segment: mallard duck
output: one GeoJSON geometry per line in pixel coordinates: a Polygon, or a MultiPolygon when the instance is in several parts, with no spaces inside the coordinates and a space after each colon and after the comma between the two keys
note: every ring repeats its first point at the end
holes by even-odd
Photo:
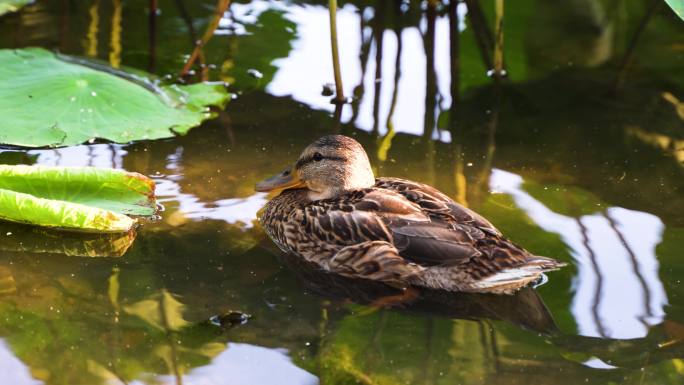
{"type": "Polygon", "coordinates": [[[561,268],[564,264],[553,259],[534,255],[506,239],[487,219],[457,203],[433,187],[420,183],[397,178],[375,178],[366,152],[356,140],[342,135],[323,136],[305,148],[296,162],[282,172],[257,184],[255,189],[275,195],[260,212],[259,219],[266,232],[280,249],[315,264],[324,270],[345,276],[383,282],[395,287],[406,288],[414,286],[451,291],[510,294],[539,280],[544,272],[561,268]]]}

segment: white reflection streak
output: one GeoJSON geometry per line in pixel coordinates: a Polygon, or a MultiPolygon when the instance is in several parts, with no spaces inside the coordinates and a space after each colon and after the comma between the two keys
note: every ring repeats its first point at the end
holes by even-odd
{"type": "Polygon", "coordinates": [[[660,219],[650,214],[616,207],[608,208],[605,214],[586,215],[576,219],[553,212],[522,189],[523,178],[515,174],[495,169],[492,173],[490,184],[491,190],[511,195],[517,205],[544,230],[559,234],[564,242],[569,246],[578,268],[578,274],[573,281],[575,293],[571,309],[578,325],[580,335],[626,339],[643,337],[647,334],[649,325],[660,323],[664,316],[663,308],[667,303],[666,293],[658,275],[658,263],[655,253],[656,246],[661,242],[664,226],[660,219]]]}
{"type": "Polygon", "coordinates": [[[7,345],[4,340],[0,340],[0,373],[2,373],[2,384],[23,385],[36,385],[43,384],[43,382],[35,379],[31,376],[29,368],[20,360],[16,357],[12,351],[7,345]]]}
{"type": "MultiPolygon", "coordinates": [[[[286,355],[287,351],[282,349],[271,349],[253,345],[237,343],[230,343],[226,349],[212,360],[211,364],[194,369],[189,373],[183,376],[183,385],[269,385],[273,384],[284,385],[315,385],[319,383],[318,378],[293,364],[291,359],[286,355]]],[[[163,385],[176,384],[176,379],[172,376],[159,376],[154,379],[163,385]]],[[[145,385],[139,381],[134,381],[130,385],[145,385]]]]}
{"type": "Polygon", "coordinates": [[[243,223],[245,228],[251,228],[258,212],[267,202],[267,193],[257,193],[245,198],[234,198],[218,200],[209,204],[202,202],[193,194],[183,193],[179,184],[171,179],[181,179],[177,176],[172,175],[162,179],[155,179],[156,185],[157,201],[165,205],[173,206],[176,201],[178,205],[177,210],[181,212],[186,218],[195,219],[206,219],[221,220],[231,224],[243,223]]]}
{"type": "MultiPolygon", "coordinates": [[[[322,86],[333,81],[333,70],[330,50],[329,13],[327,8],[319,6],[293,6],[288,8],[287,18],[297,24],[297,38],[293,43],[293,47],[288,57],[276,60],[273,65],[279,68],[266,90],[271,94],[277,96],[289,96],[298,101],[306,103],[312,108],[333,111],[334,107],[330,102],[331,97],[321,95],[322,86]]],[[[355,7],[348,5],[338,9],[337,18],[339,51],[345,95],[352,95],[351,88],[359,82],[360,74],[357,55],[360,51],[361,39],[359,28],[360,20],[355,7]]],[[[350,110],[346,107],[342,119],[349,119],[350,110]]]]}
{"type": "MultiPolygon", "coordinates": [[[[266,91],[275,96],[289,96],[314,108],[332,112],[334,108],[330,103],[330,97],[321,96],[322,85],[333,81],[333,72],[330,51],[328,8],[317,6],[293,6],[288,9],[287,17],[297,24],[297,38],[288,57],[276,60],[274,64],[278,69],[266,91]]],[[[379,126],[381,135],[387,131],[384,126],[391,104],[395,69],[394,64],[398,45],[394,31],[383,31],[382,79],[375,79],[375,43],[370,50],[365,79],[361,79],[362,75],[358,55],[361,50],[360,16],[357,8],[347,5],[338,10],[340,57],[345,95],[352,95],[352,89],[362,82],[366,91],[360,103],[359,112],[355,125],[362,130],[371,131],[373,127],[373,108],[375,81],[382,81],[380,100],[379,126]]],[[[421,32],[416,28],[402,29],[401,37],[403,46],[401,64],[407,73],[400,77],[397,104],[393,120],[396,132],[422,135],[425,104],[426,78],[426,58],[421,32]]],[[[435,66],[437,74],[440,105],[442,109],[449,108],[451,101],[449,92],[450,82],[449,21],[447,17],[439,17],[436,21],[435,66]]],[[[344,108],[342,120],[347,122],[351,116],[351,108],[344,108]]],[[[440,139],[448,142],[450,137],[448,132],[443,132],[440,139]]]]}
{"type": "Polygon", "coordinates": [[[95,144],[93,145],[83,145],[52,149],[30,150],[27,154],[34,155],[38,155],[37,163],[42,165],[55,166],[83,166],[100,167],[123,168],[123,159],[127,152],[118,145],[110,144],[95,144]]]}
{"type": "MultiPolygon", "coordinates": [[[[393,118],[394,127],[396,131],[418,135],[422,135],[425,106],[425,77],[426,63],[422,38],[419,30],[415,28],[403,29],[401,33],[402,45],[401,67],[405,70],[399,80],[398,87],[397,102],[393,118]]],[[[397,37],[393,31],[385,31],[383,36],[382,71],[382,84],[379,102],[379,132],[384,135],[386,131],[385,123],[389,112],[393,90],[392,86],[396,69],[394,65],[398,47],[397,37]]],[[[356,126],[364,130],[371,131],[373,127],[373,111],[376,67],[375,56],[377,45],[373,44],[370,50],[365,79],[363,79],[366,92],[360,103],[356,126]]]]}
{"type": "Polygon", "coordinates": [[[232,4],[227,12],[221,18],[217,29],[214,35],[245,35],[249,34],[244,26],[250,24],[254,24],[258,21],[258,17],[265,11],[272,7],[278,9],[273,3],[266,1],[253,1],[248,4],[241,4],[236,2],[232,4]]]}

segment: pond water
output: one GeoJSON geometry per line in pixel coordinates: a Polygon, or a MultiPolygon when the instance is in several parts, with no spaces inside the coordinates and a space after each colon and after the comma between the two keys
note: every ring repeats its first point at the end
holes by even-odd
{"type": "MultiPolygon", "coordinates": [[[[343,107],[339,123],[322,85],[333,82],[326,1],[234,1],[204,52],[207,79],[228,81],[236,96],[218,116],[180,138],[125,144],[98,143],[57,149],[0,150],[0,163],[120,167],[154,177],[163,211],[159,221],[142,225],[135,236],[97,238],[0,223],[0,369],[7,384],[580,384],[680,384],[684,382],[684,58],[684,25],[662,1],[576,0],[552,3],[532,0],[506,1],[503,50],[507,77],[499,82],[486,75],[492,64],[494,2],[341,1],[338,17],[343,90],[356,101],[343,107]],[[570,266],[548,275],[548,283],[509,297],[426,292],[415,302],[389,308],[376,306],[391,294],[384,287],[323,275],[279,254],[255,220],[267,197],[252,190],[255,183],[293,162],[303,147],[319,136],[336,132],[354,136],[366,147],[377,175],[404,177],[433,185],[484,215],[513,240],[535,253],[566,261],[570,266]]],[[[40,1],[0,18],[0,49],[39,46],[175,78],[213,17],[215,1],[158,0],[156,16],[150,17],[148,1],[40,1]]]]}

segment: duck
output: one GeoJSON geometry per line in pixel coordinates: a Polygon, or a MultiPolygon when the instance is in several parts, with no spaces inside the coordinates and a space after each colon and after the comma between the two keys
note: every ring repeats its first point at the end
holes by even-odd
{"type": "Polygon", "coordinates": [[[544,273],[561,268],[566,264],[551,258],[535,255],[507,239],[494,225],[474,211],[456,202],[434,187],[414,181],[392,177],[375,177],[368,157],[362,145],[353,138],[342,135],[327,135],[316,140],[304,149],[296,161],[281,172],[256,184],[255,189],[272,197],[258,214],[259,221],[266,233],[282,251],[304,260],[325,271],[347,277],[381,282],[395,288],[423,288],[455,292],[510,294],[545,279],[544,273]]]}

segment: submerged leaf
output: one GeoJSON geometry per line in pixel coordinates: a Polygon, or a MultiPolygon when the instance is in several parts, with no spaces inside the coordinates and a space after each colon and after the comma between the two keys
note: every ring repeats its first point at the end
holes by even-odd
{"type": "Polygon", "coordinates": [[[73,59],[64,60],[49,51],[38,48],[15,50],[0,50],[0,109],[7,112],[0,137],[0,143],[28,147],[57,146],[73,145],[96,139],[102,139],[122,143],[136,140],[165,138],[184,133],[212,116],[208,109],[209,105],[223,107],[230,96],[222,85],[204,83],[187,86],[157,87],[142,81],[132,81],[141,77],[137,75],[121,73],[125,78],[98,69],[109,69],[103,66],[87,66],[79,64],[73,59]]]}
{"type": "Polygon", "coordinates": [[[16,222],[42,226],[100,232],[127,232],[134,226],[135,220],[123,214],[150,215],[155,212],[154,184],[151,180],[139,174],[120,170],[85,167],[71,167],[19,166],[0,165],[0,219],[16,222]]]}
{"type": "Polygon", "coordinates": [[[182,313],[186,306],[178,301],[167,291],[163,289],[160,293],[156,293],[149,298],[123,307],[124,311],[128,314],[137,316],[156,328],[165,331],[176,331],[191,324],[184,319],[182,313]]]}
{"type": "Polygon", "coordinates": [[[0,223],[0,252],[6,253],[13,252],[37,256],[41,254],[60,254],[68,256],[89,257],[122,257],[132,244],[136,236],[135,232],[99,234],[76,232],[65,233],[64,231],[59,231],[20,225],[13,223],[0,223]]]}

